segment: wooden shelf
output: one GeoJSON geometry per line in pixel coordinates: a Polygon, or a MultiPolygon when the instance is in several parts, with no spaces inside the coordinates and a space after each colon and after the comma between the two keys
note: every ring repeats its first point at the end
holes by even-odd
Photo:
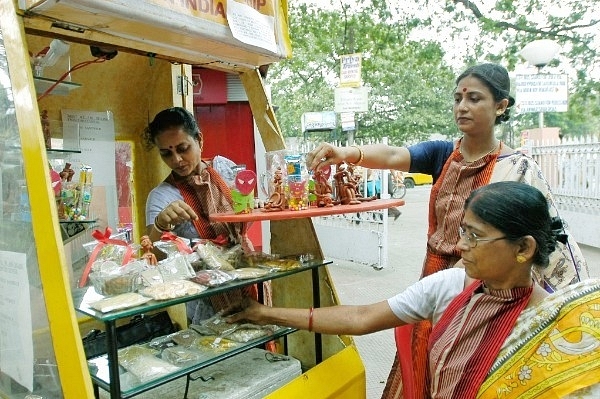
{"type": "Polygon", "coordinates": [[[332,207],[312,207],[306,210],[294,211],[290,210],[278,211],[266,211],[263,209],[255,209],[253,212],[244,214],[235,214],[232,212],[212,214],[209,217],[211,221],[220,222],[247,222],[273,220],[284,220],[324,216],[339,214],[361,212],[384,209],[399,206],[403,206],[406,202],[402,199],[379,199],[377,200],[367,201],[354,205],[336,205],[332,207]]]}

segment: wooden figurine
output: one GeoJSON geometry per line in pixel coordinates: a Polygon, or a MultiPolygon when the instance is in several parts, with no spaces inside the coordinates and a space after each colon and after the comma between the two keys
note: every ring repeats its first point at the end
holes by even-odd
{"type": "Polygon", "coordinates": [[[153,266],[157,265],[157,259],[155,255],[152,251],[153,251],[153,245],[148,235],[141,236],[140,244],[143,252],[141,259],[145,260],[149,265],[153,266]]]}
{"type": "Polygon", "coordinates": [[[287,206],[287,201],[286,199],[282,171],[280,167],[275,170],[272,183],[274,188],[273,192],[267,201],[264,205],[264,211],[279,211],[284,210],[287,206]]]}

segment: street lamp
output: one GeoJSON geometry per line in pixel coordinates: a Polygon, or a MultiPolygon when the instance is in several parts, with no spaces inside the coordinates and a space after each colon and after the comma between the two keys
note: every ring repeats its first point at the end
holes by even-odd
{"type": "MultiPolygon", "coordinates": [[[[552,60],[560,50],[560,45],[553,40],[545,39],[533,41],[527,44],[519,53],[529,64],[537,67],[537,73],[540,73],[542,68],[552,60]]],[[[539,116],[539,128],[543,130],[544,124],[544,119],[543,112],[540,111],[539,116]]]]}

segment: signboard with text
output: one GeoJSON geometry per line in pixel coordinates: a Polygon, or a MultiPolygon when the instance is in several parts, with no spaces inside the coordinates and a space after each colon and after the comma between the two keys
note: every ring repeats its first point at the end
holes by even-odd
{"type": "Polygon", "coordinates": [[[334,92],[335,112],[339,113],[348,112],[368,112],[368,88],[366,87],[351,88],[337,87],[334,92]]]}
{"type": "Polygon", "coordinates": [[[340,64],[341,68],[340,73],[340,87],[358,87],[362,85],[361,75],[361,71],[362,55],[358,53],[358,54],[341,55],[340,60],[340,64]]]}
{"type": "Polygon", "coordinates": [[[310,131],[316,131],[331,130],[335,129],[337,124],[335,112],[331,111],[325,111],[321,112],[307,112],[302,115],[301,126],[303,132],[310,131]]]}
{"type": "Polygon", "coordinates": [[[566,112],[568,109],[568,79],[567,75],[557,74],[527,74],[523,75],[516,75],[516,111],[519,113],[542,112],[566,112]]]}

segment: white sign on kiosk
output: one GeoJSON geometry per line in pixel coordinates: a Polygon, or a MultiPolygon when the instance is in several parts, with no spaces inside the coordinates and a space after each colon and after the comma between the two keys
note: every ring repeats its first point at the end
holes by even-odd
{"type": "Polygon", "coordinates": [[[568,79],[567,75],[559,74],[526,74],[522,75],[516,75],[516,110],[520,113],[545,112],[566,112],[568,109],[568,79]]]}

